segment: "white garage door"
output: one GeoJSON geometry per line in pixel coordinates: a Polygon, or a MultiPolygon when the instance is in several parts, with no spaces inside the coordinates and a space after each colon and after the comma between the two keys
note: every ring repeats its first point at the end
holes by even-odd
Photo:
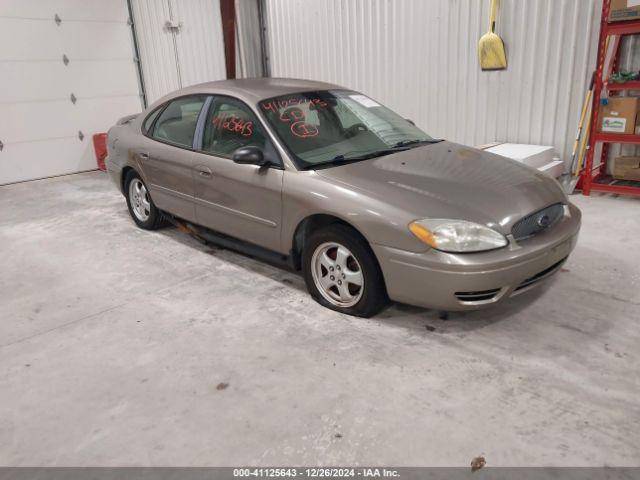
{"type": "Polygon", "coordinates": [[[92,134],[106,131],[118,118],[141,110],[141,104],[127,4],[126,0],[0,0],[0,142],[0,184],[4,184],[95,169],[96,165],[92,142],[92,134]]]}

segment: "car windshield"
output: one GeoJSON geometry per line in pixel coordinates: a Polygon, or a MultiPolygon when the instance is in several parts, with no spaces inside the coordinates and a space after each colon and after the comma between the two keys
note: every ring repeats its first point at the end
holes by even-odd
{"type": "Polygon", "coordinates": [[[299,168],[311,169],[373,158],[437,141],[432,138],[407,120],[380,104],[366,96],[352,91],[331,90],[291,94],[267,99],[260,102],[259,107],[266,117],[268,122],[293,156],[299,168]]]}

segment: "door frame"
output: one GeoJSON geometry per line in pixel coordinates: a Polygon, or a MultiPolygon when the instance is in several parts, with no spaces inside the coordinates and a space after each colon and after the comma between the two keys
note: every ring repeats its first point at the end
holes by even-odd
{"type": "MultiPolygon", "coordinates": [[[[273,137],[272,131],[268,128],[263,120],[247,102],[233,95],[226,94],[210,93],[208,101],[202,109],[196,127],[193,149],[195,155],[204,155],[212,160],[227,163],[234,169],[256,169],[264,168],[274,171],[283,176],[286,169],[284,159],[278,145],[273,137]],[[257,125],[263,130],[266,142],[270,144],[269,150],[275,158],[278,163],[263,167],[255,165],[241,165],[234,162],[232,154],[227,155],[203,150],[204,133],[207,120],[218,104],[226,100],[236,103],[252,114],[257,125]]],[[[198,174],[195,169],[200,163],[195,159],[192,168],[192,174],[194,185],[194,195],[193,200],[196,211],[196,221],[207,228],[212,228],[201,223],[197,213],[198,208],[207,208],[216,210],[238,218],[271,228],[278,228],[277,242],[269,247],[263,247],[276,252],[281,246],[282,216],[283,209],[282,200],[282,182],[280,186],[280,205],[279,220],[275,222],[270,219],[261,217],[243,210],[239,210],[201,198],[198,194],[198,174]]]]}
{"type": "Polygon", "coordinates": [[[134,18],[132,0],[126,0],[129,18],[127,23],[130,24],[132,40],[134,51],[134,61],[136,64],[140,94],[144,111],[148,106],[146,88],[144,78],[140,56],[140,52],[137,33],[136,24],[134,18]]]}
{"type": "Polygon", "coordinates": [[[194,137],[193,151],[199,153],[222,158],[227,158],[233,161],[231,156],[227,156],[210,152],[202,151],[202,145],[206,119],[210,109],[215,107],[220,100],[225,98],[230,99],[244,106],[247,110],[251,112],[259,123],[266,135],[266,139],[270,142],[277,157],[278,165],[273,164],[267,167],[282,170],[286,170],[284,160],[272,133],[255,109],[251,107],[248,103],[239,98],[232,95],[211,93],[206,95],[212,100],[204,105],[201,111],[201,116],[198,120],[194,137]]]}

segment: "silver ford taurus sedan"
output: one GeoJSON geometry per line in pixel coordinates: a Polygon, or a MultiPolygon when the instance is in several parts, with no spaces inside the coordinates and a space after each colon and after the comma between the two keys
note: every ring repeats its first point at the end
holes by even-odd
{"type": "Polygon", "coordinates": [[[301,80],[268,78],[212,82],[183,89],[164,97],[141,114],[121,119],[108,133],[108,172],[125,197],[133,220],[141,229],[157,229],[170,221],[211,242],[301,270],[311,296],[324,306],[344,313],[367,317],[378,313],[390,300],[447,311],[470,310],[493,305],[533,288],[557,272],[576,244],[582,214],[570,203],[557,182],[535,170],[502,157],[432,137],[376,101],[360,93],[331,84],[301,80]]]}

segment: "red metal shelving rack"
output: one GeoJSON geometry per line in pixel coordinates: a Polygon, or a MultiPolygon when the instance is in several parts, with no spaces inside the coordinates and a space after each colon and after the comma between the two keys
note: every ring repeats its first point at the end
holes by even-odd
{"type": "Polygon", "coordinates": [[[633,196],[640,196],[640,182],[625,182],[625,185],[616,184],[615,180],[607,176],[606,171],[609,144],[614,143],[640,145],[640,135],[630,134],[616,134],[599,132],[598,121],[601,93],[605,87],[609,92],[617,92],[625,90],[640,90],[640,81],[631,81],[617,84],[607,82],[618,63],[620,52],[620,41],[622,36],[627,35],[640,34],[640,20],[634,20],[608,23],[611,0],[603,0],[601,24],[598,47],[597,67],[594,87],[593,102],[591,117],[591,135],[589,141],[589,148],[578,186],[584,195],[590,195],[591,191],[614,193],[633,196]],[[607,41],[610,36],[614,42],[613,47],[613,56],[605,73],[605,65],[607,53],[607,41]],[[602,144],[601,161],[597,169],[597,173],[594,172],[593,163],[597,144],[602,144]]]}

